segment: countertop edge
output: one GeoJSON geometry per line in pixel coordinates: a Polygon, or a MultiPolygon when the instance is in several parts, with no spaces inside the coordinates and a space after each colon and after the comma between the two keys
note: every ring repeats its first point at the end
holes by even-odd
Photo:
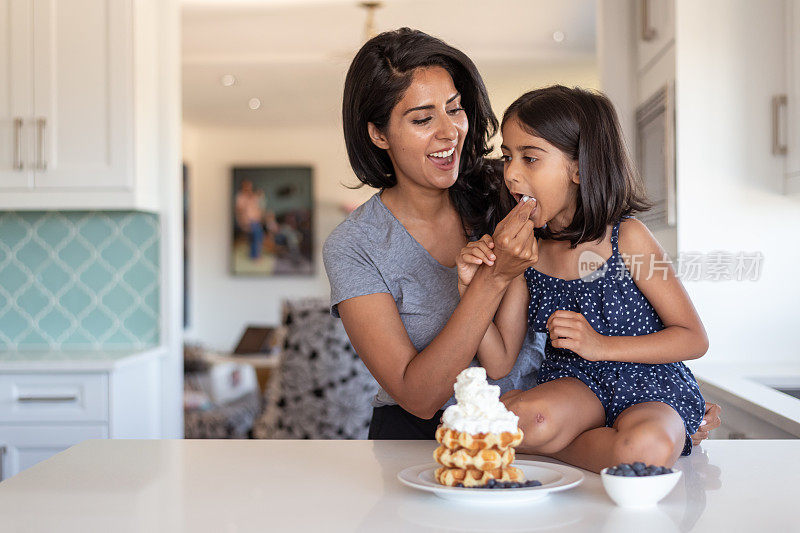
{"type": "Polygon", "coordinates": [[[126,349],[122,350],[88,350],[84,351],[74,350],[75,354],[91,351],[106,354],[126,354],[106,359],[69,359],[70,351],[63,351],[64,359],[40,360],[0,361],[0,372],[66,372],[105,372],[114,370],[152,358],[161,359],[167,354],[167,347],[162,345],[137,350],[126,349]]]}

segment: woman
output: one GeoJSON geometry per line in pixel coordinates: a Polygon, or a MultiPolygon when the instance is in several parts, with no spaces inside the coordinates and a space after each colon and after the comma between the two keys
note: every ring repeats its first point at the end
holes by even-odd
{"type": "MultiPolygon", "coordinates": [[[[355,57],[346,77],[343,106],[344,136],[351,165],[360,182],[382,190],[357,209],[329,235],[322,250],[331,287],[332,314],[341,318],[354,348],[382,388],[374,400],[369,437],[377,439],[432,439],[442,411],[451,401],[456,374],[474,362],[474,356],[509,283],[537,261],[532,255],[533,224],[528,218],[533,202],[513,204],[491,164],[484,158],[490,151],[487,143],[498,127],[484,84],[472,61],[465,54],[421,32],[405,28],[381,34],[367,42],[355,57]],[[494,245],[495,265],[481,268],[461,299],[458,294],[455,259],[462,246],[482,234],[493,234],[494,245]]],[[[531,388],[541,353],[541,339],[528,338],[522,346],[508,347],[522,352],[509,376],[497,382],[502,391],[531,388]]],[[[706,429],[718,425],[717,412],[711,411],[706,429]]]]}

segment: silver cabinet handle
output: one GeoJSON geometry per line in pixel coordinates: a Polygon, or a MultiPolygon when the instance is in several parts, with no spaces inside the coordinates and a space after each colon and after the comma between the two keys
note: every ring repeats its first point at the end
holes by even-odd
{"type": "Polygon", "coordinates": [[[16,400],[20,403],[63,403],[74,402],[78,400],[78,397],[74,395],[70,396],[21,396],[16,400]]]}
{"type": "Polygon", "coordinates": [[[22,152],[21,147],[22,137],[23,119],[19,117],[14,117],[14,156],[13,169],[19,171],[23,170],[22,152]]]}
{"type": "Polygon", "coordinates": [[[42,117],[36,119],[37,129],[38,145],[37,168],[39,170],[46,170],[47,166],[45,149],[46,145],[45,143],[46,127],[46,118],[42,117]]]}
{"type": "Polygon", "coordinates": [[[649,10],[650,4],[649,0],[641,0],[641,20],[642,30],[641,37],[643,41],[651,41],[657,37],[657,32],[655,28],[650,25],[650,21],[649,10]]]}
{"type": "Polygon", "coordinates": [[[775,155],[786,155],[788,152],[788,147],[785,139],[782,139],[781,116],[781,110],[787,108],[787,95],[781,94],[782,95],[777,95],[772,98],[772,153],[775,155]]]}
{"type": "Polygon", "coordinates": [[[4,478],[4,474],[3,469],[4,461],[6,450],[6,446],[4,445],[0,445],[0,480],[1,482],[4,478]]]}

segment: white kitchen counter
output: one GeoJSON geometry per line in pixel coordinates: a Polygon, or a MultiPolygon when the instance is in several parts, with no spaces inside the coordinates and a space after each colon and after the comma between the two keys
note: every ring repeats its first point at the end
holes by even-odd
{"type": "MultiPolygon", "coordinates": [[[[745,363],[703,363],[699,360],[688,364],[706,396],[710,396],[712,401],[719,401],[736,409],[740,409],[786,433],[782,437],[794,436],[800,438],[800,400],[776,390],[774,386],[800,388],[800,363],[774,363],[757,361],[745,363]]],[[[726,423],[726,413],[723,405],[722,421],[726,423]]],[[[727,412],[728,418],[734,414],[727,412]]]]}
{"type": "Polygon", "coordinates": [[[34,372],[38,371],[57,372],[85,372],[108,371],[149,358],[163,356],[167,351],[162,345],[150,348],[136,349],[99,349],[39,350],[0,351],[0,373],[7,372],[34,372]]]}
{"type": "MultiPolygon", "coordinates": [[[[360,531],[566,531],[649,532],[800,531],[797,481],[800,477],[800,440],[744,441],[711,441],[676,464],[685,474],[674,491],[653,510],[635,511],[618,508],[604,493],[598,475],[587,473],[583,485],[536,502],[520,505],[466,506],[406,487],[396,479],[397,472],[409,466],[431,462],[435,441],[91,440],[75,446],[0,484],[0,530],[33,532],[139,532],[360,531]]],[[[521,459],[537,459],[520,454],[521,459]]]]}

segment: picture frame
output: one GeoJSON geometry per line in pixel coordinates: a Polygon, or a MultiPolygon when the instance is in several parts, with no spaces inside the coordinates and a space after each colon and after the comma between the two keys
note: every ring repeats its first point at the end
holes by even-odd
{"type": "Polygon", "coordinates": [[[313,253],[313,228],[314,216],[313,193],[313,169],[309,166],[238,166],[232,168],[230,206],[231,240],[229,265],[233,276],[312,276],[315,272],[313,253]]]}

